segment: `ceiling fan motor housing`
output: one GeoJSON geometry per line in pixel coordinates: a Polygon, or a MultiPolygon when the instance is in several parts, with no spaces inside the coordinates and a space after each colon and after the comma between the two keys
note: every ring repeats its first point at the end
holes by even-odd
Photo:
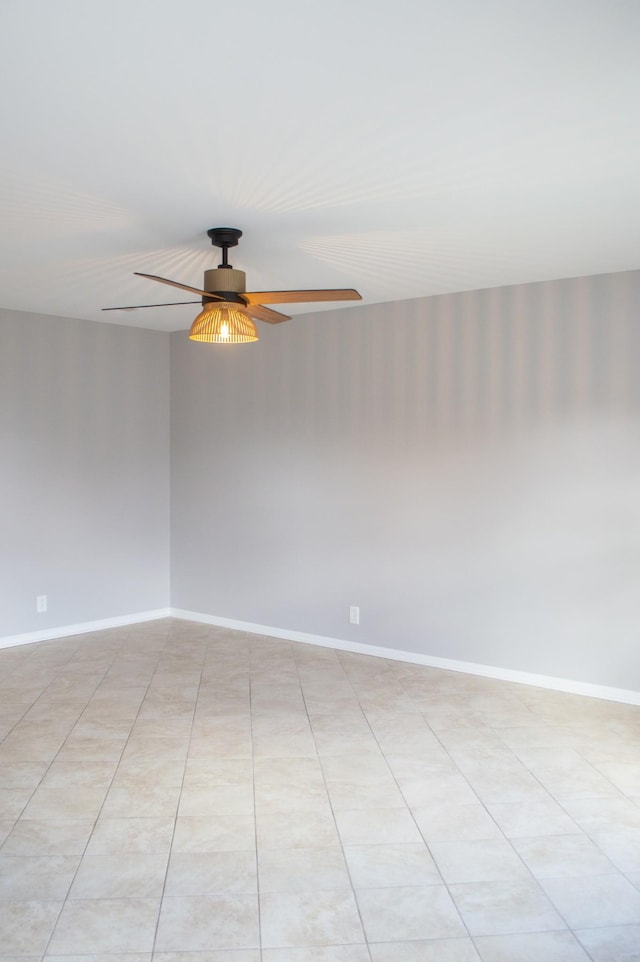
{"type": "Polygon", "coordinates": [[[246,290],[246,275],[244,271],[229,267],[220,267],[204,271],[204,290],[212,293],[228,295],[227,300],[243,304],[247,302],[240,297],[246,290]]]}

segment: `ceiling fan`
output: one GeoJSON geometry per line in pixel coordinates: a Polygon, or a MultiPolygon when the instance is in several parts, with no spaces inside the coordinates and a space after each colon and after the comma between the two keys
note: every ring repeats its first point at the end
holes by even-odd
{"type": "MultiPolygon", "coordinates": [[[[138,276],[199,295],[203,309],[192,324],[189,336],[193,340],[220,343],[236,343],[258,340],[258,335],[253,319],[275,324],[288,320],[290,316],[263,306],[269,304],[361,300],[361,296],[355,289],[338,289],[246,292],[246,272],[234,268],[228,262],[228,249],[237,245],[243,231],[235,228],[211,228],[207,232],[212,244],[222,249],[222,262],[217,268],[206,270],[202,289],[150,274],[133,272],[138,276]]],[[[105,308],[101,310],[134,310],[148,308],[200,303],[199,301],[187,301],[105,308]]]]}

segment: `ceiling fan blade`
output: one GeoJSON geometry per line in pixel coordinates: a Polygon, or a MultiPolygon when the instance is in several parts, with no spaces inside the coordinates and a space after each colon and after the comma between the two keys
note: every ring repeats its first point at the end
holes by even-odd
{"type": "Polygon", "coordinates": [[[135,275],[143,277],[180,289],[185,290],[198,295],[212,299],[220,300],[224,299],[220,295],[173,281],[159,276],[138,272],[134,272],[135,275]]]}
{"type": "Polygon", "coordinates": [[[329,289],[323,290],[274,291],[244,293],[240,295],[247,300],[249,304],[280,303],[294,303],[332,301],[361,300],[361,295],[355,289],[329,289]]]}
{"type": "Polygon", "coordinates": [[[290,316],[272,310],[263,306],[250,304],[242,310],[247,314],[253,318],[273,324],[279,323],[290,320],[290,316]]]}
{"type": "Polygon", "coordinates": [[[118,310],[127,311],[147,308],[193,304],[200,304],[200,301],[190,301],[188,302],[173,302],[154,304],[150,304],[130,306],[125,306],[102,308],[101,311],[109,311],[118,310]]]}

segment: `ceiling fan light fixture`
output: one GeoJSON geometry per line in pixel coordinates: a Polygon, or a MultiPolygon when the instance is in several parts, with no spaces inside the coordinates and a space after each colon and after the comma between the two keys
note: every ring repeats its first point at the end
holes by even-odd
{"type": "Polygon", "coordinates": [[[189,338],[195,341],[221,344],[246,343],[259,340],[256,327],[252,320],[234,304],[222,302],[213,302],[205,305],[202,311],[195,319],[190,329],[189,338]]]}
{"type": "MultiPolygon", "coordinates": [[[[228,261],[228,248],[237,246],[242,231],[236,228],[211,228],[207,233],[213,245],[222,249],[222,262],[217,268],[206,270],[204,274],[204,287],[198,288],[155,275],[142,272],[133,272],[137,275],[197,295],[202,299],[203,309],[193,322],[189,335],[192,340],[214,343],[243,343],[259,340],[254,320],[275,324],[291,320],[291,316],[272,309],[267,304],[302,303],[353,300],[362,300],[361,295],[355,289],[338,289],[267,291],[246,291],[246,272],[233,268],[228,261]]],[[[103,310],[131,310],[150,307],[165,307],[196,301],[151,305],[137,305],[103,308],[103,310]]]]}

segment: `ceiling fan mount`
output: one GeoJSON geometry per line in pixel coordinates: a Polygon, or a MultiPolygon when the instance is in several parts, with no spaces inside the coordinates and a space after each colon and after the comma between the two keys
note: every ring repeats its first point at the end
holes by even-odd
{"type": "MultiPolygon", "coordinates": [[[[139,272],[133,272],[137,275],[199,296],[205,313],[216,311],[220,314],[236,307],[254,329],[251,319],[274,324],[290,320],[290,316],[268,308],[266,304],[325,302],[330,301],[361,300],[361,295],[353,289],[299,290],[246,292],[246,273],[233,267],[228,261],[228,249],[237,246],[243,232],[237,228],[219,227],[207,230],[207,234],[213,246],[222,248],[222,263],[216,268],[205,270],[203,286],[198,288],[155,275],[139,272]]],[[[103,308],[103,310],[131,310],[198,302],[192,301],[169,304],[149,304],[124,307],[103,308]]],[[[230,341],[230,335],[226,334],[214,337],[208,335],[198,338],[204,340],[230,341]]],[[[251,339],[243,336],[242,340],[257,339],[257,332],[251,339]]],[[[225,319],[221,324],[226,329],[228,325],[225,319]]],[[[203,317],[200,313],[194,324],[203,317]]]]}
{"type": "Polygon", "coordinates": [[[208,229],[207,234],[211,240],[212,245],[221,248],[223,252],[223,262],[218,267],[232,267],[228,263],[227,251],[231,247],[236,247],[243,232],[240,229],[219,227],[208,229]]]}

